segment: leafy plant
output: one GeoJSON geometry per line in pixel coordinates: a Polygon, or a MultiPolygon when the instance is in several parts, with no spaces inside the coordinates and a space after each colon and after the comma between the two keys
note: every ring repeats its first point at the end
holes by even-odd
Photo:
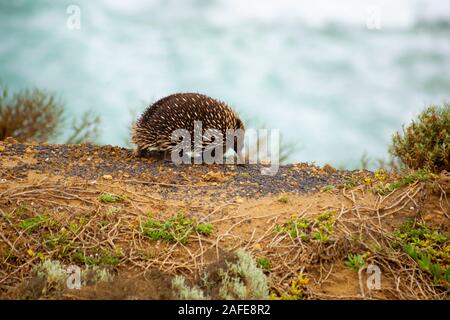
{"type": "Polygon", "coordinates": [[[450,169],[450,104],[445,104],[442,106],[431,105],[418,115],[417,119],[413,121],[407,128],[403,127],[403,132],[394,134],[389,151],[392,155],[397,157],[411,169],[427,168],[433,172],[437,172],[450,169]]]}
{"type": "Polygon", "coordinates": [[[213,230],[213,225],[208,223],[199,223],[196,228],[197,232],[204,235],[208,236],[211,235],[211,234],[213,230]]]}
{"type": "Polygon", "coordinates": [[[384,183],[383,184],[384,180],[377,180],[380,182],[376,185],[376,189],[379,194],[384,195],[389,193],[399,188],[410,185],[418,181],[426,181],[438,178],[438,176],[426,169],[419,169],[419,170],[411,172],[402,177],[401,179],[390,182],[384,183]]]}
{"type": "Polygon", "coordinates": [[[296,279],[292,281],[290,286],[288,292],[284,293],[281,293],[281,295],[279,295],[274,292],[273,291],[270,295],[270,299],[273,300],[300,300],[305,299],[306,295],[305,294],[305,289],[309,282],[309,279],[301,272],[296,279]]]}
{"type": "Polygon", "coordinates": [[[22,229],[28,232],[29,233],[31,233],[38,229],[38,228],[42,226],[51,227],[56,226],[57,222],[46,215],[38,214],[36,216],[24,219],[20,221],[19,226],[22,229]]]}
{"type": "Polygon", "coordinates": [[[433,278],[434,282],[438,283],[442,280],[449,281],[450,269],[450,237],[435,230],[432,230],[421,224],[415,225],[413,221],[409,221],[404,224],[394,233],[400,245],[402,245],[403,251],[416,261],[420,269],[430,274],[433,278]]]}
{"type": "Polygon", "coordinates": [[[270,270],[271,268],[271,264],[270,260],[266,257],[260,257],[256,260],[258,267],[259,267],[264,270],[270,270]]]}
{"type": "Polygon", "coordinates": [[[354,270],[354,271],[358,271],[365,266],[366,262],[365,261],[365,257],[364,255],[354,254],[349,254],[346,261],[345,260],[345,265],[350,268],[354,270]]]}
{"type": "Polygon", "coordinates": [[[325,211],[317,216],[316,221],[311,221],[306,218],[300,218],[296,215],[292,215],[290,219],[285,223],[281,225],[276,225],[276,230],[278,233],[282,233],[289,234],[293,238],[299,238],[304,241],[309,240],[312,236],[312,239],[320,241],[327,241],[331,238],[328,237],[333,233],[335,221],[334,216],[334,211],[325,211]]]}
{"type": "Polygon", "coordinates": [[[268,278],[257,264],[251,255],[243,249],[239,249],[233,254],[233,258],[225,261],[225,267],[221,267],[216,271],[212,272],[208,271],[202,275],[198,285],[189,286],[183,276],[176,276],[172,281],[172,287],[178,299],[211,299],[211,294],[217,295],[219,299],[233,300],[238,299],[244,300],[255,299],[267,299],[269,294],[268,286],[268,278]],[[215,287],[210,285],[215,283],[215,287]]]}
{"type": "Polygon", "coordinates": [[[335,185],[334,185],[330,184],[332,185],[327,185],[321,188],[321,192],[331,192],[336,189],[335,185]]]}
{"type": "Polygon", "coordinates": [[[276,200],[279,202],[284,204],[288,203],[289,199],[287,195],[283,195],[281,196],[276,200]]]}
{"type": "Polygon", "coordinates": [[[177,242],[186,243],[193,230],[205,235],[211,235],[214,225],[201,223],[197,224],[195,220],[187,217],[182,213],[178,213],[178,214],[170,218],[166,221],[161,221],[150,217],[142,226],[142,230],[144,235],[155,241],[162,240],[172,242],[177,242]]]}
{"type": "Polygon", "coordinates": [[[99,201],[103,203],[110,203],[121,202],[125,200],[125,197],[109,193],[104,193],[99,196],[99,201]]]}

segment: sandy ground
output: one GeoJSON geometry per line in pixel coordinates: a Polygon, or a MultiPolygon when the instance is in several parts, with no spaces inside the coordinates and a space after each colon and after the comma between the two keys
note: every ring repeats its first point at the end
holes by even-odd
{"type": "Polygon", "coordinates": [[[382,198],[363,185],[347,187],[349,177],[367,177],[373,173],[340,171],[327,166],[323,168],[307,164],[282,166],[275,176],[261,175],[259,165],[230,166],[208,165],[175,165],[156,159],[135,158],[129,149],[108,146],[78,145],[43,145],[21,144],[10,140],[0,143],[0,177],[1,249],[0,290],[3,298],[44,298],[171,299],[170,280],[173,275],[184,275],[194,283],[202,270],[221,259],[224,253],[243,247],[255,257],[268,257],[273,267],[267,272],[273,292],[282,292],[302,272],[311,279],[305,290],[305,298],[334,299],[378,299],[445,298],[446,291],[430,289],[419,281],[405,281],[415,270],[404,268],[403,263],[410,265],[408,257],[399,253],[394,257],[371,250],[370,242],[382,246],[390,242],[388,234],[408,219],[419,218],[444,231],[449,232],[448,202],[442,202],[442,191],[422,183],[382,198]],[[120,252],[119,261],[114,267],[117,282],[87,287],[81,290],[60,292],[55,296],[42,294],[42,285],[33,283],[32,268],[42,256],[69,264],[77,263],[70,254],[62,254],[58,248],[48,247],[43,240],[44,232],[55,233],[59,230],[52,227],[31,233],[21,231],[18,225],[22,220],[39,214],[50,215],[62,229],[82,218],[83,226],[72,242],[73,249],[94,257],[102,252],[120,252]],[[208,236],[197,234],[186,244],[151,241],[142,235],[140,228],[148,217],[162,220],[170,218],[180,212],[198,221],[213,224],[214,232],[208,236]],[[275,232],[276,226],[281,225],[293,217],[303,217],[313,220],[326,211],[332,212],[335,220],[334,230],[327,241],[310,240],[303,242],[275,232]],[[344,263],[348,253],[370,252],[368,260],[378,264],[383,272],[381,289],[369,291],[365,286],[367,274],[350,270],[344,263]],[[124,200],[113,203],[102,203],[98,197],[105,192],[121,196],[124,200]],[[14,260],[6,252],[14,251],[14,260]]]}

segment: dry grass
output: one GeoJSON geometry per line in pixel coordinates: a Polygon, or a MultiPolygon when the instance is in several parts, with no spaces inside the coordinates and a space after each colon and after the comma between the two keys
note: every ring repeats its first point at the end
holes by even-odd
{"type": "MultiPolygon", "coordinates": [[[[79,264],[109,265],[120,271],[126,270],[137,275],[145,275],[156,269],[168,275],[181,275],[192,281],[199,281],[199,276],[213,262],[220,258],[222,252],[243,248],[255,257],[264,256],[271,262],[270,277],[271,292],[277,296],[288,291],[292,281],[303,273],[311,280],[304,291],[305,298],[400,299],[446,299],[448,295],[448,283],[434,283],[429,275],[421,270],[415,261],[394,245],[394,226],[404,222],[404,212],[408,211],[408,217],[421,221],[422,213],[430,198],[430,192],[436,192],[443,214],[449,213],[446,179],[415,183],[396,190],[387,195],[376,195],[363,184],[351,189],[341,188],[339,192],[341,202],[326,210],[334,212],[334,224],[328,240],[304,239],[277,232],[276,225],[287,221],[291,214],[269,213],[255,217],[248,214],[237,214],[240,204],[225,203],[212,207],[195,207],[197,221],[214,224],[213,235],[205,236],[193,229],[188,241],[171,243],[162,241],[151,241],[142,234],[142,226],[149,214],[148,208],[170,207],[161,215],[170,216],[166,211],[175,212],[186,209],[183,204],[168,205],[164,200],[151,197],[125,183],[118,187],[100,183],[93,186],[85,182],[56,182],[44,179],[33,183],[24,182],[8,188],[0,188],[0,291],[6,297],[19,284],[29,279],[33,267],[43,260],[57,260],[67,265],[79,264]],[[333,275],[341,270],[349,253],[365,254],[367,263],[374,263],[381,268],[383,279],[382,289],[378,291],[367,290],[364,285],[365,280],[363,271],[354,274],[358,290],[337,294],[324,292],[323,287],[333,283],[333,275]],[[123,194],[125,200],[119,203],[103,203],[97,199],[105,192],[123,194]],[[264,229],[255,230],[249,235],[243,234],[241,227],[257,220],[263,221],[264,229]],[[26,229],[22,222],[39,215],[46,217],[36,226],[26,229]],[[376,200],[367,203],[368,194],[376,200]]],[[[295,216],[317,221],[317,217],[310,208],[306,207],[295,216]]],[[[441,225],[448,228],[448,214],[441,225]]]]}

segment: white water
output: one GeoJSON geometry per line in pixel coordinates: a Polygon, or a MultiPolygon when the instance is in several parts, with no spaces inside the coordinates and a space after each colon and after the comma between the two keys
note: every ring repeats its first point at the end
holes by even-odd
{"type": "Polygon", "coordinates": [[[384,157],[393,132],[409,121],[427,104],[448,101],[450,92],[450,1],[369,1],[353,0],[339,1],[259,0],[105,1],[76,1],[81,10],[81,30],[69,30],[66,26],[68,3],[53,1],[0,1],[0,81],[13,89],[35,86],[57,93],[74,115],[91,108],[102,116],[101,143],[123,145],[129,135],[128,126],[132,119],[129,109],[141,110],[149,103],[170,93],[182,91],[198,91],[228,102],[254,125],[263,123],[269,128],[280,128],[285,139],[298,142],[300,148],[290,156],[290,161],[314,161],[319,164],[330,163],[337,166],[356,167],[363,152],[374,158],[384,157]],[[381,29],[369,30],[366,25],[367,19],[374,7],[380,11],[379,21],[381,29]]]}

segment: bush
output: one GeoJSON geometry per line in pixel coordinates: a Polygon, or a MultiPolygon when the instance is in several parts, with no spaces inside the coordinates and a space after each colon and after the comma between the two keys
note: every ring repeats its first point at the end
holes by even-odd
{"type": "Polygon", "coordinates": [[[440,107],[433,105],[427,108],[418,116],[417,120],[413,121],[407,128],[403,127],[403,134],[395,133],[389,151],[393,156],[397,157],[406,165],[411,169],[416,170],[422,168],[426,168],[434,172],[439,172],[443,170],[450,171],[450,104],[445,104],[440,107]]]}
{"type": "Polygon", "coordinates": [[[34,140],[38,142],[45,142],[52,138],[57,134],[60,127],[63,113],[63,106],[50,95],[43,91],[37,89],[31,90],[25,90],[15,94],[10,97],[7,90],[3,89],[0,98],[0,141],[8,137],[12,137],[21,142],[34,140]]]}
{"type": "MultiPolygon", "coordinates": [[[[55,99],[53,95],[41,89],[28,89],[20,91],[11,95],[6,88],[0,86],[0,141],[10,136],[20,142],[48,142],[54,140],[63,129],[67,127],[65,113],[64,105],[55,99]]],[[[81,119],[73,118],[69,127],[69,136],[65,143],[79,143],[96,140],[98,133],[97,128],[101,118],[89,112],[82,113],[81,119]]]]}
{"type": "Polygon", "coordinates": [[[242,300],[261,300],[269,298],[269,279],[248,252],[242,249],[239,249],[223,261],[224,265],[220,263],[214,264],[207,269],[199,279],[199,283],[192,286],[186,283],[184,276],[176,276],[172,281],[172,287],[177,298],[180,299],[196,299],[201,300],[218,299],[233,300],[237,299],[242,300]]]}

